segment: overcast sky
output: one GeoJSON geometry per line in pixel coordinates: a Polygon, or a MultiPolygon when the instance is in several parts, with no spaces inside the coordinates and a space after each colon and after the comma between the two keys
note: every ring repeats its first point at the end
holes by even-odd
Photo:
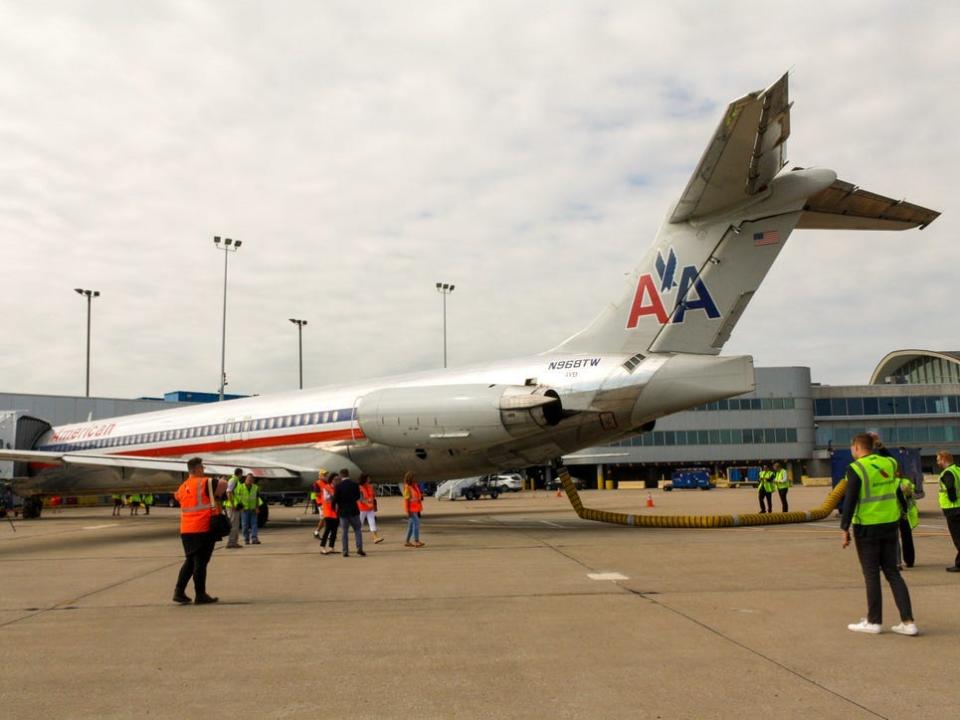
{"type": "Polygon", "coordinates": [[[442,314],[435,281],[456,283],[448,307],[450,365],[454,366],[547,350],[583,326],[621,289],[624,274],[641,260],[671,202],[679,196],[728,102],[791,71],[792,131],[787,150],[791,165],[822,166],[865,188],[940,210],[945,215],[924,232],[880,233],[795,232],[734,333],[724,354],[751,353],[760,366],[805,365],[824,383],[865,383],[882,355],[899,348],[958,349],[958,141],[960,4],[944,2],[742,3],[664,2],[172,2],[0,0],[0,230],[5,308],[0,315],[0,392],[83,394],[86,303],[72,288],[95,288],[103,294],[94,301],[91,394],[118,397],[155,396],[174,389],[218,390],[224,258],[211,241],[214,234],[239,238],[244,246],[228,259],[227,390],[250,395],[297,387],[297,331],[287,318],[304,318],[305,385],[347,382],[442,365],[442,314]]]}

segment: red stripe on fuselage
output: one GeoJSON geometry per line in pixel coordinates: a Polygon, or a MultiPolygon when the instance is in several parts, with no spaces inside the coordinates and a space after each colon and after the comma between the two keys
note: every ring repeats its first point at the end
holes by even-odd
{"type": "Polygon", "coordinates": [[[358,427],[332,431],[301,433],[293,435],[275,436],[225,441],[209,441],[186,445],[143,448],[115,453],[120,456],[160,457],[212,452],[224,452],[256,448],[264,448],[354,439],[359,440],[366,439],[361,429],[358,427]]]}

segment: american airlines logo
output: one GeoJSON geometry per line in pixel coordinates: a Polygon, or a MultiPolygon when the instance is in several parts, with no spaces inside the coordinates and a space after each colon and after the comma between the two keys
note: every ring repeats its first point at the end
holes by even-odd
{"type": "Polygon", "coordinates": [[[720,313],[706,285],[700,277],[696,265],[685,265],[680,272],[679,282],[675,281],[678,265],[678,259],[672,247],[665,261],[658,250],[655,266],[658,280],[649,273],[640,275],[626,325],[627,329],[636,328],[641,318],[650,315],[654,316],[660,325],[682,323],[687,312],[701,310],[711,319],[720,318],[720,313]],[[675,297],[671,311],[668,313],[665,307],[665,299],[668,303],[671,297],[675,297]]]}

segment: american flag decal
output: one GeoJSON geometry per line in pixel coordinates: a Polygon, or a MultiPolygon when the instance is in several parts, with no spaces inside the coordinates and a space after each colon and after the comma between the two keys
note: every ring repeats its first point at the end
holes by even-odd
{"type": "Polygon", "coordinates": [[[768,231],[753,233],[754,246],[762,246],[778,244],[780,240],[778,231],[774,230],[768,231]]]}

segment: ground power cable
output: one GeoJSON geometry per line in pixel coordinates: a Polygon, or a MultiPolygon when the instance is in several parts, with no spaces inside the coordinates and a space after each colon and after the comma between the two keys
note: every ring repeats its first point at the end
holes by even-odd
{"type": "Polygon", "coordinates": [[[844,495],[846,487],[846,479],[841,480],[828,495],[820,507],[807,511],[710,515],[642,515],[622,513],[584,507],[583,503],[566,467],[559,467],[558,477],[576,514],[583,519],[599,522],[635,527],[700,529],[788,524],[818,521],[827,517],[838,506],[844,495]]]}

